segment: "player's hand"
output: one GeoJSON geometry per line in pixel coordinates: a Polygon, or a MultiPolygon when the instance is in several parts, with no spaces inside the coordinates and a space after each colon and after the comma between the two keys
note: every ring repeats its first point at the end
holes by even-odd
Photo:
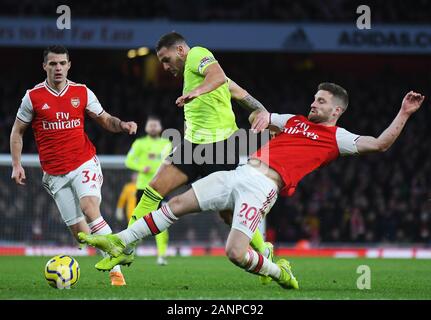
{"type": "Polygon", "coordinates": [[[250,116],[250,117],[252,121],[251,129],[252,129],[254,133],[258,133],[262,131],[268,127],[270,119],[270,113],[266,111],[263,110],[258,112],[254,111],[250,116]],[[255,112],[254,117],[252,117],[252,116],[255,112]]]}
{"type": "Polygon", "coordinates": [[[13,167],[11,178],[12,179],[14,180],[16,184],[21,185],[25,185],[25,178],[26,180],[25,172],[22,166],[21,165],[13,167]]]}
{"type": "Polygon", "coordinates": [[[176,103],[176,104],[178,107],[182,107],[187,103],[191,101],[200,95],[200,92],[196,90],[193,90],[188,93],[177,98],[176,103]]]}
{"type": "Polygon", "coordinates": [[[404,112],[408,115],[410,115],[417,111],[420,107],[425,98],[426,97],[422,95],[413,91],[409,91],[411,92],[407,93],[402,102],[401,109],[404,112]]]}
{"type": "Polygon", "coordinates": [[[118,221],[122,221],[124,218],[123,209],[121,208],[116,208],[115,215],[115,216],[118,221]]]}
{"type": "Polygon", "coordinates": [[[137,124],[134,122],[133,121],[127,122],[122,121],[120,124],[121,128],[123,132],[127,132],[130,135],[135,135],[137,131],[137,124]]]}

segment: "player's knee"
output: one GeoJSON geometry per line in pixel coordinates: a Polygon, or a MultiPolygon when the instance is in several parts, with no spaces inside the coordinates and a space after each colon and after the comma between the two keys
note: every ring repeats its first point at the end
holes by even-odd
{"type": "Polygon", "coordinates": [[[178,187],[186,183],[188,180],[188,176],[178,169],[172,164],[166,165],[165,164],[160,167],[155,176],[154,176],[149,184],[150,187],[157,191],[160,195],[164,196],[178,187]]]}
{"type": "Polygon", "coordinates": [[[227,256],[231,262],[237,265],[240,265],[244,259],[245,254],[246,252],[246,248],[245,250],[241,248],[233,246],[227,246],[225,250],[227,256]]]}
{"type": "Polygon", "coordinates": [[[232,211],[228,210],[223,210],[225,211],[220,211],[219,214],[223,221],[228,225],[232,225],[232,211]]]}

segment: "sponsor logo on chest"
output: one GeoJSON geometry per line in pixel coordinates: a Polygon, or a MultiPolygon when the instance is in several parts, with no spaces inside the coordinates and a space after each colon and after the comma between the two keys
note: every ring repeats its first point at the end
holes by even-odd
{"type": "Polygon", "coordinates": [[[66,112],[55,112],[55,120],[51,121],[42,120],[42,128],[45,130],[57,130],[70,129],[78,127],[81,125],[81,121],[78,117],[78,119],[74,119],[70,117],[70,113],[66,112]]]}
{"type": "Polygon", "coordinates": [[[289,127],[283,129],[283,132],[292,135],[302,135],[310,139],[315,140],[319,139],[319,135],[312,131],[309,131],[310,127],[310,125],[306,123],[299,120],[294,120],[295,124],[289,127]]]}

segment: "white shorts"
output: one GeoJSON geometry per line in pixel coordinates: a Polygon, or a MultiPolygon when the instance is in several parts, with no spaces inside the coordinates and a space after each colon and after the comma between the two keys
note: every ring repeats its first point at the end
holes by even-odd
{"type": "Polygon", "coordinates": [[[103,182],[103,176],[99,160],[96,155],[93,158],[84,163],[76,169],[64,175],[60,175],[56,176],[48,174],[44,172],[42,180],[43,185],[47,192],[54,198],[63,220],[67,226],[73,225],[79,222],[85,218],[79,203],[80,199],[85,196],[95,196],[102,200],[101,189],[103,182]]]}
{"type": "Polygon", "coordinates": [[[233,211],[233,217],[232,228],[236,229],[244,233],[251,239],[262,218],[267,214],[276,201],[278,194],[278,188],[276,184],[262,173],[249,165],[238,166],[237,170],[215,172],[193,183],[192,186],[202,211],[211,210],[216,211],[230,209],[233,211]]]}

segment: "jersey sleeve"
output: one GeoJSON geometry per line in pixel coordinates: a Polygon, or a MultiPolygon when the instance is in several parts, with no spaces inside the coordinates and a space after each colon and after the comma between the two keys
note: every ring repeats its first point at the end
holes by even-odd
{"type": "Polygon", "coordinates": [[[25,123],[31,123],[33,118],[34,113],[33,112],[33,108],[31,100],[28,91],[27,91],[23,98],[20,106],[17,113],[16,117],[21,121],[25,123]]]}
{"type": "Polygon", "coordinates": [[[86,88],[87,90],[87,104],[86,109],[87,113],[88,111],[93,113],[99,116],[104,112],[104,110],[97,98],[95,94],[88,88],[86,88]]]}
{"type": "Polygon", "coordinates": [[[273,125],[281,129],[283,129],[288,120],[295,116],[292,114],[285,114],[271,113],[270,116],[270,125],[273,125]]]}
{"type": "Polygon", "coordinates": [[[215,63],[217,63],[217,61],[213,55],[208,49],[200,47],[194,47],[189,51],[187,59],[190,59],[190,67],[192,72],[203,75],[207,67],[215,63]]]}
{"type": "Polygon", "coordinates": [[[341,156],[352,155],[357,155],[358,153],[356,142],[360,136],[361,135],[354,134],[342,128],[338,128],[336,132],[336,138],[339,150],[339,152],[341,156]]]}

